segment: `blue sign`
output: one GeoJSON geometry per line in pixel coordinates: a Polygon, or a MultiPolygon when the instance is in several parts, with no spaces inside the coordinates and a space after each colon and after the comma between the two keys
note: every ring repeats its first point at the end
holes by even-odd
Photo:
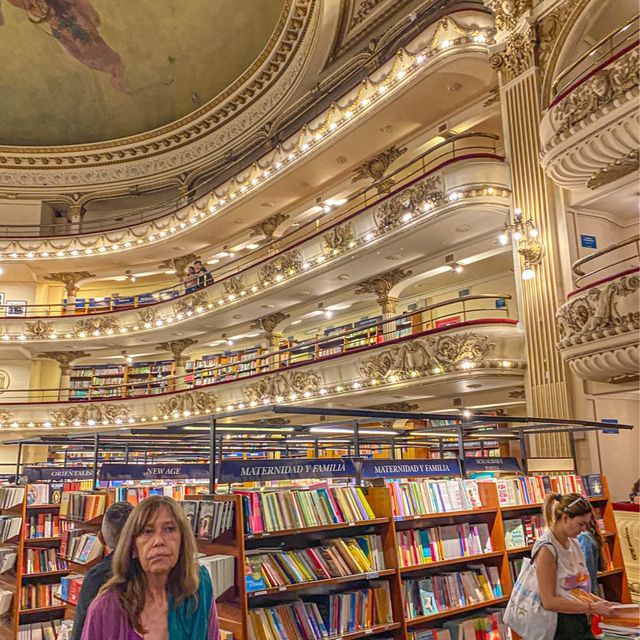
{"type": "Polygon", "coordinates": [[[460,476],[461,472],[458,459],[413,460],[373,459],[362,461],[362,478],[386,478],[427,477],[460,476]]]}
{"type": "MultiPolygon", "coordinates": [[[[603,435],[604,434],[619,434],[619,429],[617,428],[606,428],[602,430],[603,435]]],[[[602,419],[601,422],[609,424],[618,424],[618,420],[616,419],[602,419]]]]}
{"type": "Polygon", "coordinates": [[[166,479],[183,480],[187,479],[194,480],[209,480],[209,465],[205,463],[179,464],[167,464],[163,463],[143,464],[107,463],[100,466],[99,475],[100,481],[109,481],[166,479]]]}
{"type": "Polygon", "coordinates": [[[503,298],[499,298],[495,300],[495,308],[498,309],[502,309],[506,308],[506,300],[503,298]]]}
{"type": "Polygon", "coordinates": [[[597,249],[597,241],[596,236],[590,235],[584,235],[580,235],[581,246],[584,248],[597,249]]]}
{"type": "Polygon", "coordinates": [[[62,467],[26,467],[23,472],[29,483],[53,481],[82,480],[93,478],[93,467],[66,468],[62,467]]]}
{"type": "Polygon", "coordinates": [[[464,466],[467,473],[492,471],[500,472],[523,473],[520,465],[516,458],[512,457],[469,457],[464,459],[464,466]]]}
{"type": "Polygon", "coordinates": [[[221,482],[254,482],[270,480],[293,479],[306,479],[344,477],[355,477],[355,467],[352,460],[346,459],[316,458],[318,459],[302,459],[256,460],[223,460],[221,471],[221,482]]]}

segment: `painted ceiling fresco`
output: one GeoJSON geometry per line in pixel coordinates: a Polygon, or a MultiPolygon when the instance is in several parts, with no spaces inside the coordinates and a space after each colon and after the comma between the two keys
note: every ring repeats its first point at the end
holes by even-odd
{"type": "Polygon", "coordinates": [[[286,0],[0,0],[0,145],[67,145],[111,140],[151,130],[174,121],[201,107],[231,84],[257,60],[276,29],[286,0]]]}

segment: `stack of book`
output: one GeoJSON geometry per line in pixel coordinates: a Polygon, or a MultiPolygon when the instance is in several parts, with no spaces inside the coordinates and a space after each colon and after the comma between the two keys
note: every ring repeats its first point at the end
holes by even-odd
{"type": "Polygon", "coordinates": [[[231,556],[219,554],[217,555],[207,556],[198,558],[199,564],[205,567],[211,576],[215,597],[218,597],[235,585],[235,558],[231,556]]]}
{"type": "MultiPolygon", "coordinates": [[[[632,604],[613,604],[614,611],[612,616],[601,617],[600,627],[603,634],[603,640],[640,640],[640,604],[636,603],[632,604]]],[[[570,592],[573,597],[584,602],[592,602],[596,601],[596,596],[579,589],[574,589],[570,592]]]]}
{"type": "Polygon", "coordinates": [[[60,620],[52,620],[50,621],[20,625],[18,629],[17,640],[56,640],[57,637],[60,630],[61,622],[60,620]]]}
{"type": "Polygon", "coordinates": [[[5,542],[11,538],[19,535],[22,524],[22,518],[18,516],[4,516],[0,516],[0,542],[5,542]]]}
{"type": "Polygon", "coordinates": [[[377,572],[385,569],[381,538],[378,534],[353,538],[337,538],[328,540],[321,546],[286,551],[271,549],[267,551],[256,550],[247,552],[247,561],[249,570],[247,574],[247,591],[252,592],[264,589],[360,574],[377,572]]]}
{"type": "Polygon", "coordinates": [[[9,509],[20,505],[24,499],[25,491],[25,487],[2,486],[0,489],[0,509],[9,509]]]}
{"type": "Polygon", "coordinates": [[[23,558],[23,574],[42,573],[56,571],[62,571],[67,569],[67,562],[58,557],[56,548],[25,548],[23,558]]]}
{"type": "Polygon", "coordinates": [[[4,616],[10,609],[13,598],[13,591],[8,590],[4,589],[0,589],[0,616],[4,616]]]}
{"type": "Polygon", "coordinates": [[[20,602],[22,610],[42,608],[52,607],[58,605],[58,601],[54,599],[54,594],[59,592],[60,584],[35,584],[33,585],[23,585],[20,591],[20,602]]]}
{"type": "Polygon", "coordinates": [[[77,604],[84,576],[80,574],[70,574],[61,578],[59,596],[64,601],[73,604],[77,604]]]}
{"type": "Polygon", "coordinates": [[[493,548],[487,523],[470,524],[464,523],[457,525],[449,525],[417,530],[413,529],[397,531],[396,536],[400,566],[406,567],[428,563],[473,556],[492,552],[493,548]]]}
{"type": "Polygon", "coordinates": [[[87,532],[81,529],[71,529],[64,532],[63,534],[59,552],[61,557],[74,562],[82,564],[86,564],[97,558],[101,557],[103,550],[103,546],[96,534],[87,532]]]}
{"type": "Polygon", "coordinates": [[[603,497],[603,486],[600,474],[583,475],[569,474],[565,475],[541,475],[495,480],[497,488],[500,506],[513,506],[531,504],[543,503],[545,495],[552,492],[562,494],[577,493],[587,497],[603,497]]]}
{"type": "Polygon", "coordinates": [[[498,568],[493,566],[475,565],[467,565],[470,570],[455,572],[447,572],[419,579],[408,579],[403,581],[405,599],[405,613],[410,618],[431,615],[449,610],[499,598],[503,595],[498,568]]]}
{"type": "Polygon", "coordinates": [[[360,487],[333,487],[325,486],[315,489],[268,492],[262,493],[255,491],[238,491],[242,496],[245,515],[245,533],[250,534],[278,531],[368,520],[375,517],[360,487]]]}
{"type": "Polygon", "coordinates": [[[471,510],[483,507],[479,493],[477,481],[457,479],[458,480],[435,481],[431,480],[409,481],[393,481],[388,483],[391,491],[394,518],[399,519],[403,517],[443,512],[471,510]]]}
{"type": "Polygon", "coordinates": [[[545,528],[544,518],[540,515],[535,514],[533,515],[524,515],[518,518],[506,519],[503,521],[505,534],[505,544],[507,549],[520,548],[531,545],[541,536],[545,528]]]}
{"type": "Polygon", "coordinates": [[[60,515],[70,519],[87,521],[92,520],[103,514],[107,505],[107,493],[72,492],[63,493],[60,505],[60,515]]]}
{"type": "Polygon", "coordinates": [[[231,501],[193,500],[183,500],[180,504],[191,526],[198,538],[211,541],[217,538],[225,532],[233,527],[235,512],[235,503],[231,501]]]}
{"type": "Polygon", "coordinates": [[[69,480],[64,482],[63,487],[63,493],[83,491],[91,491],[94,487],[93,480],[87,480],[73,481],[69,480]]]}
{"type": "Polygon", "coordinates": [[[2,547],[0,550],[0,573],[4,573],[12,569],[15,565],[16,560],[17,556],[17,551],[15,547],[2,547]]]}
{"type": "Polygon", "coordinates": [[[268,640],[317,640],[368,629],[379,625],[392,623],[391,601],[388,582],[370,583],[370,588],[327,595],[309,596],[306,601],[296,601],[290,604],[267,608],[254,609],[249,612],[253,637],[268,640]]]}
{"type": "Polygon", "coordinates": [[[41,538],[48,538],[60,536],[60,520],[58,515],[50,513],[41,512],[33,514],[29,511],[25,523],[25,537],[30,539],[41,538]]]}

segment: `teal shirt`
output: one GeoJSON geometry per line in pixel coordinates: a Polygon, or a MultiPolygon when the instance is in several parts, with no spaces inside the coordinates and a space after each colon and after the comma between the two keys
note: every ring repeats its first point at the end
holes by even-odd
{"type": "Polygon", "coordinates": [[[597,542],[589,532],[585,531],[578,535],[577,540],[582,550],[585,560],[585,564],[589,573],[591,584],[591,592],[596,595],[598,595],[598,588],[597,575],[599,564],[600,551],[597,542]]]}

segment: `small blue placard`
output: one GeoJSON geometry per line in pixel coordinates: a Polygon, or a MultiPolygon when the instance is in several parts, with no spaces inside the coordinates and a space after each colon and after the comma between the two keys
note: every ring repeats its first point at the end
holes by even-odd
{"type": "MultiPolygon", "coordinates": [[[[604,434],[619,434],[619,429],[617,428],[607,428],[602,430],[603,435],[604,434]]],[[[618,424],[618,420],[616,419],[602,419],[601,422],[609,424],[618,424]]]]}
{"type": "Polygon", "coordinates": [[[364,460],[362,464],[362,478],[385,478],[428,477],[460,476],[461,472],[458,459],[453,458],[449,459],[415,460],[374,459],[364,460]]]}
{"type": "Polygon", "coordinates": [[[69,468],[61,467],[26,467],[22,473],[27,477],[27,482],[33,483],[42,482],[80,480],[93,478],[93,467],[87,467],[69,468]]]}
{"type": "Polygon", "coordinates": [[[581,242],[581,246],[584,248],[597,249],[597,240],[596,236],[590,235],[585,235],[581,234],[580,237],[581,242]]]}
{"type": "Polygon", "coordinates": [[[501,309],[506,308],[506,300],[503,298],[499,298],[495,300],[495,308],[497,309],[501,309]]]}
{"type": "Polygon", "coordinates": [[[469,457],[464,460],[465,471],[468,473],[492,471],[497,472],[502,472],[521,473],[522,471],[517,459],[513,457],[469,457]]]}

